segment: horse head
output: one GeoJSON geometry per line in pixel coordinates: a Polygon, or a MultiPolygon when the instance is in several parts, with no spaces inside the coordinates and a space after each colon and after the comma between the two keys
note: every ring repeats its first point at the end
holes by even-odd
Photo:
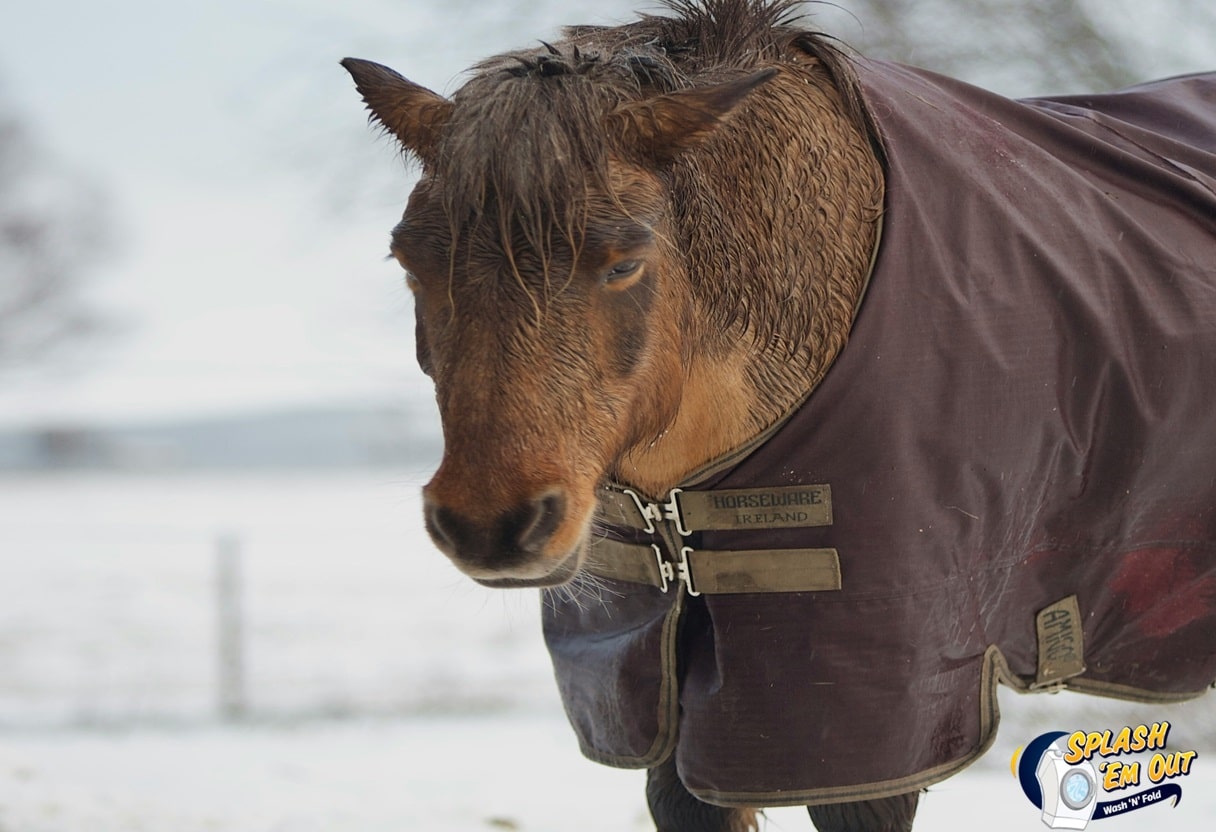
{"type": "Polygon", "coordinates": [[[774,2],[725,26],[705,16],[653,17],[620,28],[575,27],[561,44],[499,55],[482,63],[450,99],[434,93],[375,63],[344,60],[373,117],[421,166],[421,177],[392,236],[391,251],[404,267],[415,302],[418,361],[434,382],[446,442],[441,466],[424,489],[425,524],[437,545],[468,575],[492,587],[560,585],[576,575],[592,529],[599,487],[608,479],[657,497],[702,465],[762,431],[806,395],[845,341],[874,247],[882,199],[881,169],[847,61],[829,42],[780,23],[791,4],[774,2]]]}
{"type": "Polygon", "coordinates": [[[490,63],[449,100],[374,63],[344,60],[374,118],[422,163],[422,175],[392,236],[391,251],[403,267],[415,302],[418,361],[434,382],[446,441],[441,466],[424,489],[425,525],[438,547],[472,578],[494,586],[553,585],[575,575],[592,526],[597,488],[633,447],[651,444],[673,425],[683,397],[688,330],[695,329],[687,264],[675,244],[666,172],[675,159],[703,142],[753,90],[776,74],[772,69],[750,72],[719,84],[642,96],[634,85],[608,82],[598,61],[542,53],[490,63]]]}

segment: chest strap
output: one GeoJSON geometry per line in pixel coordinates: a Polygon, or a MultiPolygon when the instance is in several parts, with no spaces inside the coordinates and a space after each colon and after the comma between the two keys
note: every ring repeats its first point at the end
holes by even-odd
{"type": "Polygon", "coordinates": [[[682,583],[690,595],[746,593],[803,592],[838,590],[842,587],[838,554],[835,549],[787,549],[712,551],[683,547],[678,561],[667,560],[659,546],[630,544],[601,538],[591,544],[583,570],[600,577],[657,587],[666,592],[674,583],[682,583]]]}
{"type": "Polygon", "coordinates": [[[765,529],[826,526],[832,525],[832,502],[830,485],[820,484],[747,489],[719,490],[699,492],[673,489],[665,503],[651,503],[631,489],[604,489],[599,497],[604,517],[608,523],[653,533],[657,522],[672,521],[680,535],[687,536],[695,531],[765,529]]]}

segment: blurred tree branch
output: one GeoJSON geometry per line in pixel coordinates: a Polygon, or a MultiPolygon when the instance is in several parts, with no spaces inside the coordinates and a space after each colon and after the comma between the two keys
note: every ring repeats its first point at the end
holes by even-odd
{"type": "Polygon", "coordinates": [[[0,368],[41,362],[68,343],[76,343],[104,328],[104,318],[84,297],[85,279],[91,267],[105,251],[109,236],[101,194],[77,178],[53,168],[44,154],[34,144],[25,125],[11,112],[0,111],[0,368]]]}
{"type": "MultiPolygon", "coordinates": [[[[838,37],[846,44],[866,56],[918,65],[1012,96],[1047,95],[1109,90],[1174,73],[1216,68],[1216,0],[1077,0],[853,0],[806,0],[802,24],[838,37]],[[1145,20],[1160,21],[1146,29],[1145,20]]],[[[368,24],[356,51],[390,62],[409,76],[451,58],[453,41],[474,57],[482,57],[552,36],[560,25],[586,22],[588,11],[564,0],[496,0],[494,24],[479,23],[473,0],[425,0],[431,15],[428,29],[368,24]],[[444,42],[443,50],[427,45],[444,42]],[[478,24],[471,33],[466,23],[478,24]]],[[[326,165],[331,170],[324,201],[338,213],[348,210],[352,200],[397,205],[405,189],[397,165],[387,177],[383,162],[368,161],[366,130],[356,129],[358,106],[349,94],[326,124],[335,125],[332,141],[315,143],[327,148],[347,141],[349,152],[296,162],[301,166],[326,165]],[[353,197],[352,181],[366,183],[376,176],[376,197],[353,197]]],[[[655,0],[603,0],[594,8],[607,19],[625,21],[634,18],[633,9],[663,14],[655,0]]],[[[463,60],[433,73],[436,78],[451,78],[472,60],[463,60]]],[[[302,97],[296,111],[314,106],[302,97]]],[[[309,96],[316,87],[307,86],[300,95],[309,96]]]]}
{"type": "MultiPolygon", "coordinates": [[[[1032,4],[1019,0],[832,0],[807,7],[813,16],[840,20],[836,8],[854,19],[845,40],[862,54],[922,66],[961,79],[1000,86],[1016,86],[1018,93],[1050,94],[1073,91],[1097,91],[1114,89],[1163,74],[1154,67],[1162,45],[1152,46],[1144,33],[1129,25],[1124,9],[1135,0],[1043,0],[1032,4]]],[[[1216,39],[1216,4],[1208,0],[1169,0],[1153,5],[1163,29],[1180,32],[1207,31],[1216,39]]]]}

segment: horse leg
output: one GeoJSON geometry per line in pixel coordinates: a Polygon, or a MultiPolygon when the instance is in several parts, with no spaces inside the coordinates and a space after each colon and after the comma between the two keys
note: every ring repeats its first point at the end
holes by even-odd
{"type": "Polygon", "coordinates": [[[918,803],[919,791],[891,797],[866,801],[807,806],[808,811],[815,826],[820,832],[910,832],[918,803]]]}
{"type": "Polygon", "coordinates": [[[648,771],[646,793],[651,814],[656,824],[657,832],[757,832],[756,811],[743,809],[729,809],[705,803],[697,799],[685,789],[677,774],[673,758],[648,771]]]}

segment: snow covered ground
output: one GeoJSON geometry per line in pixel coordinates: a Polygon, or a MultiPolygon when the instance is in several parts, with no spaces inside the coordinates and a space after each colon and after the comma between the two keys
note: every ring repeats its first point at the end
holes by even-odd
{"type": "MultiPolygon", "coordinates": [[[[642,794],[643,774],[604,768],[581,759],[565,722],[555,715],[500,714],[309,723],[305,725],[0,733],[0,831],[19,832],[385,832],[401,830],[567,832],[641,832],[650,828],[642,794]]],[[[1023,796],[1007,765],[1015,744],[1006,739],[975,767],[929,791],[923,798],[916,828],[926,830],[1025,832],[1041,829],[1037,811],[1023,796]]],[[[1209,830],[1216,813],[1216,769],[1201,756],[1195,775],[1182,781],[1184,797],[1177,807],[1160,806],[1106,821],[1100,828],[1112,832],[1150,828],[1196,832],[1209,830]]],[[[802,809],[770,809],[764,827],[771,832],[812,829],[802,809]]]]}
{"type": "MultiPolygon", "coordinates": [[[[309,475],[177,476],[66,475],[0,478],[0,832],[320,832],[397,830],[630,832],[648,829],[640,772],[615,771],[583,760],[560,711],[540,637],[535,593],[489,592],[460,577],[425,541],[418,518],[419,472],[309,475]],[[243,563],[248,720],[218,720],[214,563],[215,541],[225,535],[239,540],[243,563]]],[[[1216,697],[1170,709],[1123,705],[1075,695],[1021,697],[1002,691],[1003,725],[994,748],[972,769],[934,788],[923,800],[918,829],[1007,831],[1045,829],[1009,771],[1013,752],[1043,731],[1115,728],[1138,721],[1171,720],[1171,746],[1199,751],[1193,775],[1182,779],[1183,801],[1108,820],[1100,829],[1209,829],[1216,810],[1216,697]]],[[[801,809],[770,811],[768,830],[811,829],[801,809]]]]}
{"type": "Polygon", "coordinates": [[[218,540],[235,539],[241,551],[248,709],[272,717],[352,713],[469,712],[555,700],[539,635],[536,593],[493,593],[461,577],[424,539],[418,503],[419,473],[348,474],[280,474],[149,476],[73,475],[0,479],[0,668],[0,725],[50,725],[144,721],[199,721],[212,717],[217,695],[215,572],[218,540]]]}

